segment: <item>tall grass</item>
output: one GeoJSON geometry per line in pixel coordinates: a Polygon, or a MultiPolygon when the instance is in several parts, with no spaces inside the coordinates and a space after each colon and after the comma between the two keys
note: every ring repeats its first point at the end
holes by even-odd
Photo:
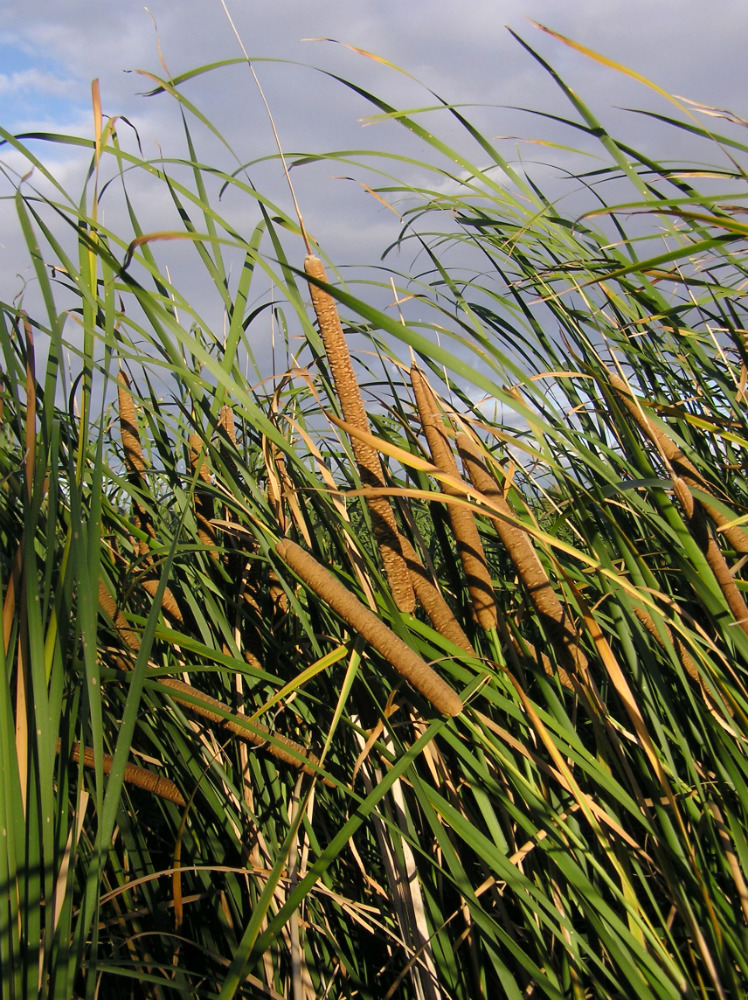
{"type": "Polygon", "coordinates": [[[576,178],[589,206],[570,217],[449,103],[436,100],[465,138],[457,149],[440,140],[433,112],[402,111],[341,80],[427,145],[418,180],[397,181],[367,154],[326,154],[362,174],[380,199],[407,203],[393,246],[418,262],[392,277],[399,302],[415,296],[420,315],[394,316],[318,269],[309,274],[312,291],[373,349],[351,369],[365,419],[351,419],[309,302],[299,221],[236,174],[200,162],[199,132],[208,122],[179,88],[211,67],[158,83],[183,112],[188,158],[152,161],[128,150],[94,94],[94,138],[45,137],[91,151],[91,167],[81,194],[63,192],[26,136],[2,136],[35,170],[12,193],[35,277],[38,305],[2,304],[0,571],[4,681],[0,684],[1,864],[0,971],[3,997],[481,997],[737,997],[748,988],[748,893],[746,491],[745,154],[738,120],[699,119],[681,106],[659,125],[712,143],[716,165],[661,164],[618,141],[525,41],[519,41],[570,99],[569,129],[599,143],[600,166],[576,178]],[[269,374],[254,358],[269,309],[249,305],[267,282],[289,362],[269,374]],[[227,186],[256,206],[257,227],[245,238],[223,214],[215,186],[227,186]],[[170,200],[181,228],[152,234],[137,208],[143,189],[170,200]],[[380,545],[384,503],[389,547],[404,564],[419,605],[402,610],[380,545]],[[208,276],[226,319],[219,337],[193,296],[196,272],[208,276]],[[191,271],[176,275],[161,260],[163,240],[185,239],[195,252],[191,271]],[[418,394],[410,387],[411,354],[418,362],[418,394]],[[477,526],[477,534],[454,537],[460,522],[477,526]]]}

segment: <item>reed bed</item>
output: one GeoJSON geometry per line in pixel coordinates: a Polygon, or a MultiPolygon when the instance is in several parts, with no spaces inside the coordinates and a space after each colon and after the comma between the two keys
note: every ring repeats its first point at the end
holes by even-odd
{"type": "MultiPolygon", "coordinates": [[[[64,140],[1,136],[32,169],[11,193],[41,296],[0,305],[0,591],[4,683],[0,687],[0,882],[0,994],[5,998],[133,997],[446,998],[707,1000],[748,994],[748,638],[746,600],[746,229],[741,220],[748,148],[740,120],[673,100],[646,119],[698,145],[698,163],[660,164],[617,139],[524,39],[521,50],[568,98],[570,141],[597,142],[598,164],[580,156],[574,212],[567,215],[551,170],[513,164],[514,147],[490,140],[446,100],[452,144],[442,137],[439,111],[395,108],[351,81],[337,79],[416,141],[410,156],[326,153],[327,163],[404,213],[382,262],[345,285],[329,281],[318,257],[302,258],[303,225],[234,169],[200,156],[206,118],[191,100],[203,75],[247,70],[243,60],[152,83],[177,106],[189,157],[148,159],[104,118],[94,89],[95,135],[74,141],[92,157],[83,191],[62,192],[39,150],[64,140]],[[174,233],[150,233],[142,222],[154,198],[174,207],[174,233]],[[193,267],[181,274],[168,263],[175,237],[194,247],[193,267]],[[237,196],[257,220],[239,232],[225,205],[237,196]],[[372,282],[401,305],[401,315],[375,308],[372,282]],[[367,356],[352,358],[344,329],[368,340],[367,356]],[[50,183],[54,199],[31,187],[38,175],[50,183]]],[[[294,177],[320,154],[280,160],[294,177]]]]}

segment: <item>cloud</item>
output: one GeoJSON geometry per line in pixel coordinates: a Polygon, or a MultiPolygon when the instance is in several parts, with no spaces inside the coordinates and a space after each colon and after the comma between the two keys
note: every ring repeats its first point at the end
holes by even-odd
{"type": "MultiPolygon", "coordinates": [[[[647,106],[668,114],[672,109],[649,90],[531,27],[532,18],[649,77],[665,89],[746,114],[748,71],[743,49],[748,21],[746,1],[652,0],[501,0],[466,0],[459,7],[451,0],[328,0],[320,6],[301,0],[226,0],[245,46],[253,58],[285,148],[290,152],[369,148],[396,153],[416,162],[369,160],[371,169],[344,162],[308,165],[292,171],[307,224],[341,266],[352,261],[375,261],[398,231],[398,220],[358,183],[376,184],[373,168],[389,170],[415,183],[424,179],[438,187],[446,182],[418,167],[419,160],[460,171],[394,122],[364,123],[378,109],[332,76],[348,79],[399,107],[420,108],[436,103],[423,85],[343,46],[301,38],[337,38],[397,64],[447,100],[474,105],[466,114],[488,138],[513,135],[573,145],[588,139],[546,118],[520,114],[510,104],[575,118],[574,110],[552,78],[508,33],[506,23],[555,68],[593,110],[636,145],[661,156],[682,156],[685,136],[615,109],[619,105],[647,106]],[[319,71],[295,63],[318,65],[319,71]]],[[[171,74],[242,54],[218,0],[148,0],[153,21],[139,0],[103,3],[98,0],[6,0],[0,8],[0,43],[4,43],[1,122],[5,127],[91,133],[90,80],[99,77],[104,113],[127,117],[137,129],[145,156],[184,156],[186,143],[177,107],[168,95],[143,98],[153,80],[123,71],[138,69],[163,77],[158,45],[171,74]],[[9,49],[21,54],[17,65],[4,58],[9,49]]],[[[236,151],[233,159],[218,139],[188,115],[200,158],[229,170],[246,161],[251,180],[289,212],[290,204],[266,114],[246,66],[238,65],[198,77],[180,88],[236,151]]],[[[545,184],[558,168],[572,163],[572,154],[549,146],[495,139],[507,159],[548,162],[537,169],[545,184]]],[[[418,121],[482,165],[487,157],[455,119],[442,112],[423,112],[418,121]]],[[[43,155],[55,158],[77,198],[91,152],[47,147],[43,155]]],[[[0,295],[8,295],[7,282],[20,264],[5,215],[0,222],[8,250],[0,253],[0,295]]],[[[146,220],[155,224],[162,214],[157,194],[143,192],[146,220]]],[[[236,213],[248,231],[255,222],[255,207],[248,199],[236,213]]],[[[135,137],[122,122],[119,129],[122,142],[135,152],[135,137]]],[[[388,197],[402,210],[404,195],[394,193],[388,197]]],[[[107,216],[114,229],[118,222],[113,207],[107,216]]]]}
{"type": "Polygon", "coordinates": [[[0,95],[20,95],[32,93],[38,95],[48,95],[58,97],[70,96],[74,98],[77,87],[76,83],[69,79],[63,79],[37,68],[28,69],[7,74],[0,73],[0,95]]]}

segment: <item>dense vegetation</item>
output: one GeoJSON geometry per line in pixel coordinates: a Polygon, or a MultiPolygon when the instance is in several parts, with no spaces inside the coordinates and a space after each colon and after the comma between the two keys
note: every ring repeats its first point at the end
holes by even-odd
{"type": "Polygon", "coordinates": [[[660,164],[617,141],[569,89],[571,133],[598,144],[599,165],[577,177],[579,193],[570,217],[448,103],[440,112],[463,129],[461,152],[440,142],[437,124],[359,93],[426,143],[433,160],[414,164],[346,153],[338,157],[403,217],[391,251],[360,285],[341,282],[296,217],[255,190],[246,174],[201,162],[199,130],[209,125],[179,88],[205,70],[157,83],[182,109],[189,158],[145,160],[95,104],[94,139],[46,138],[92,150],[83,194],[70,197],[46,168],[37,138],[2,136],[35,173],[7,170],[36,285],[0,313],[0,587],[4,673],[0,691],[0,963],[3,996],[384,998],[739,997],[748,990],[748,700],[746,324],[745,123],[678,106],[659,125],[711,144],[716,165],[660,164]],[[153,234],[137,206],[156,196],[173,204],[182,229],[153,234]],[[209,278],[226,322],[216,331],[195,302],[196,268],[209,278]],[[255,231],[241,236],[222,207],[227,191],[255,206],[255,231]],[[180,276],[161,262],[164,240],[183,239],[195,258],[180,276]],[[403,313],[375,305],[390,288],[403,313]]]}

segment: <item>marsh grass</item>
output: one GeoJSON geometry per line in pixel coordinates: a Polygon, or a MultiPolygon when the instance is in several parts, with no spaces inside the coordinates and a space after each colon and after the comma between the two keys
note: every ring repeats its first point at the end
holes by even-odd
{"type": "Polygon", "coordinates": [[[702,193],[703,166],[659,164],[618,142],[545,63],[572,106],[568,127],[599,143],[600,167],[578,178],[590,211],[570,218],[449,103],[437,101],[466,138],[458,151],[440,140],[435,118],[393,108],[349,82],[340,81],[427,144],[420,187],[378,173],[381,157],[327,154],[366,176],[380,199],[409,198],[395,247],[417,247],[420,271],[393,276],[398,302],[417,295],[422,318],[394,317],[334,279],[313,282],[336,303],[345,328],[368,336],[373,350],[354,372],[369,422],[345,415],[307,295],[299,221],[235,174],[200,164],[199,129],[210,125],[179,88],[211,67],[156,83],[183,111],[188,159],[148,161],[124,148],[116,120],[104,121],[94,88],[94,139],[47,136],[91,153],[85,190],[74,198],[61,190],[23,136],[2,138],[39,173],[45,194],[25,178],[12,193],[40,295],[32,315],[7,302],[1,312],[0,584],[4,681],[0,686],[0,972],[3,996],[385,997],[724,998],[745,995],[748,979],[748,823],[745,583],[746,454],[745,153],[739,121],[713,119],[729,134],[712,133],[681,105],[660,123],[712,142],[717,162],[702,193]],[[388,652],[302,569],[320,563],[347,597],[455,697],[444,710],[393,671],[388,652]],[[476,524],[496,607],[495,627],[477,627],[450,516],[458,510],[476,524]],[[226,314],[220,338],[190,298],[191,277],[168,273],[158,259],[163,240],[187,240],[226,314]],[[289,363],[251,382],[254,331],[267,329],[264,310],[249,307],[259,281],[269,281],[289,363]],[[373,516],[384,497],[419,604],[411,614],[392,599],[373,516]],[[439,418],[452,457],[448,468],[432,453],[406,375],[412,351],[431,397],[449,401],[439,418]],[[154,235],[141,223],[135,189],[146,181],[174,204],[183,228],[154,235]],[[208,195],[208,174],[256,205],[257,227],[244,239],[208,195]],[[372,486],[356,461],[362,447],[377,455],[383,475],[372,486]],[[100,207],[119,199],[130,228],[109,230],[100,207]],[[468,277],[447,265],[462,247],[482,264],[468,277]],[[129,782],[133,765],[153,776],[152,790],[129,782]]]}

